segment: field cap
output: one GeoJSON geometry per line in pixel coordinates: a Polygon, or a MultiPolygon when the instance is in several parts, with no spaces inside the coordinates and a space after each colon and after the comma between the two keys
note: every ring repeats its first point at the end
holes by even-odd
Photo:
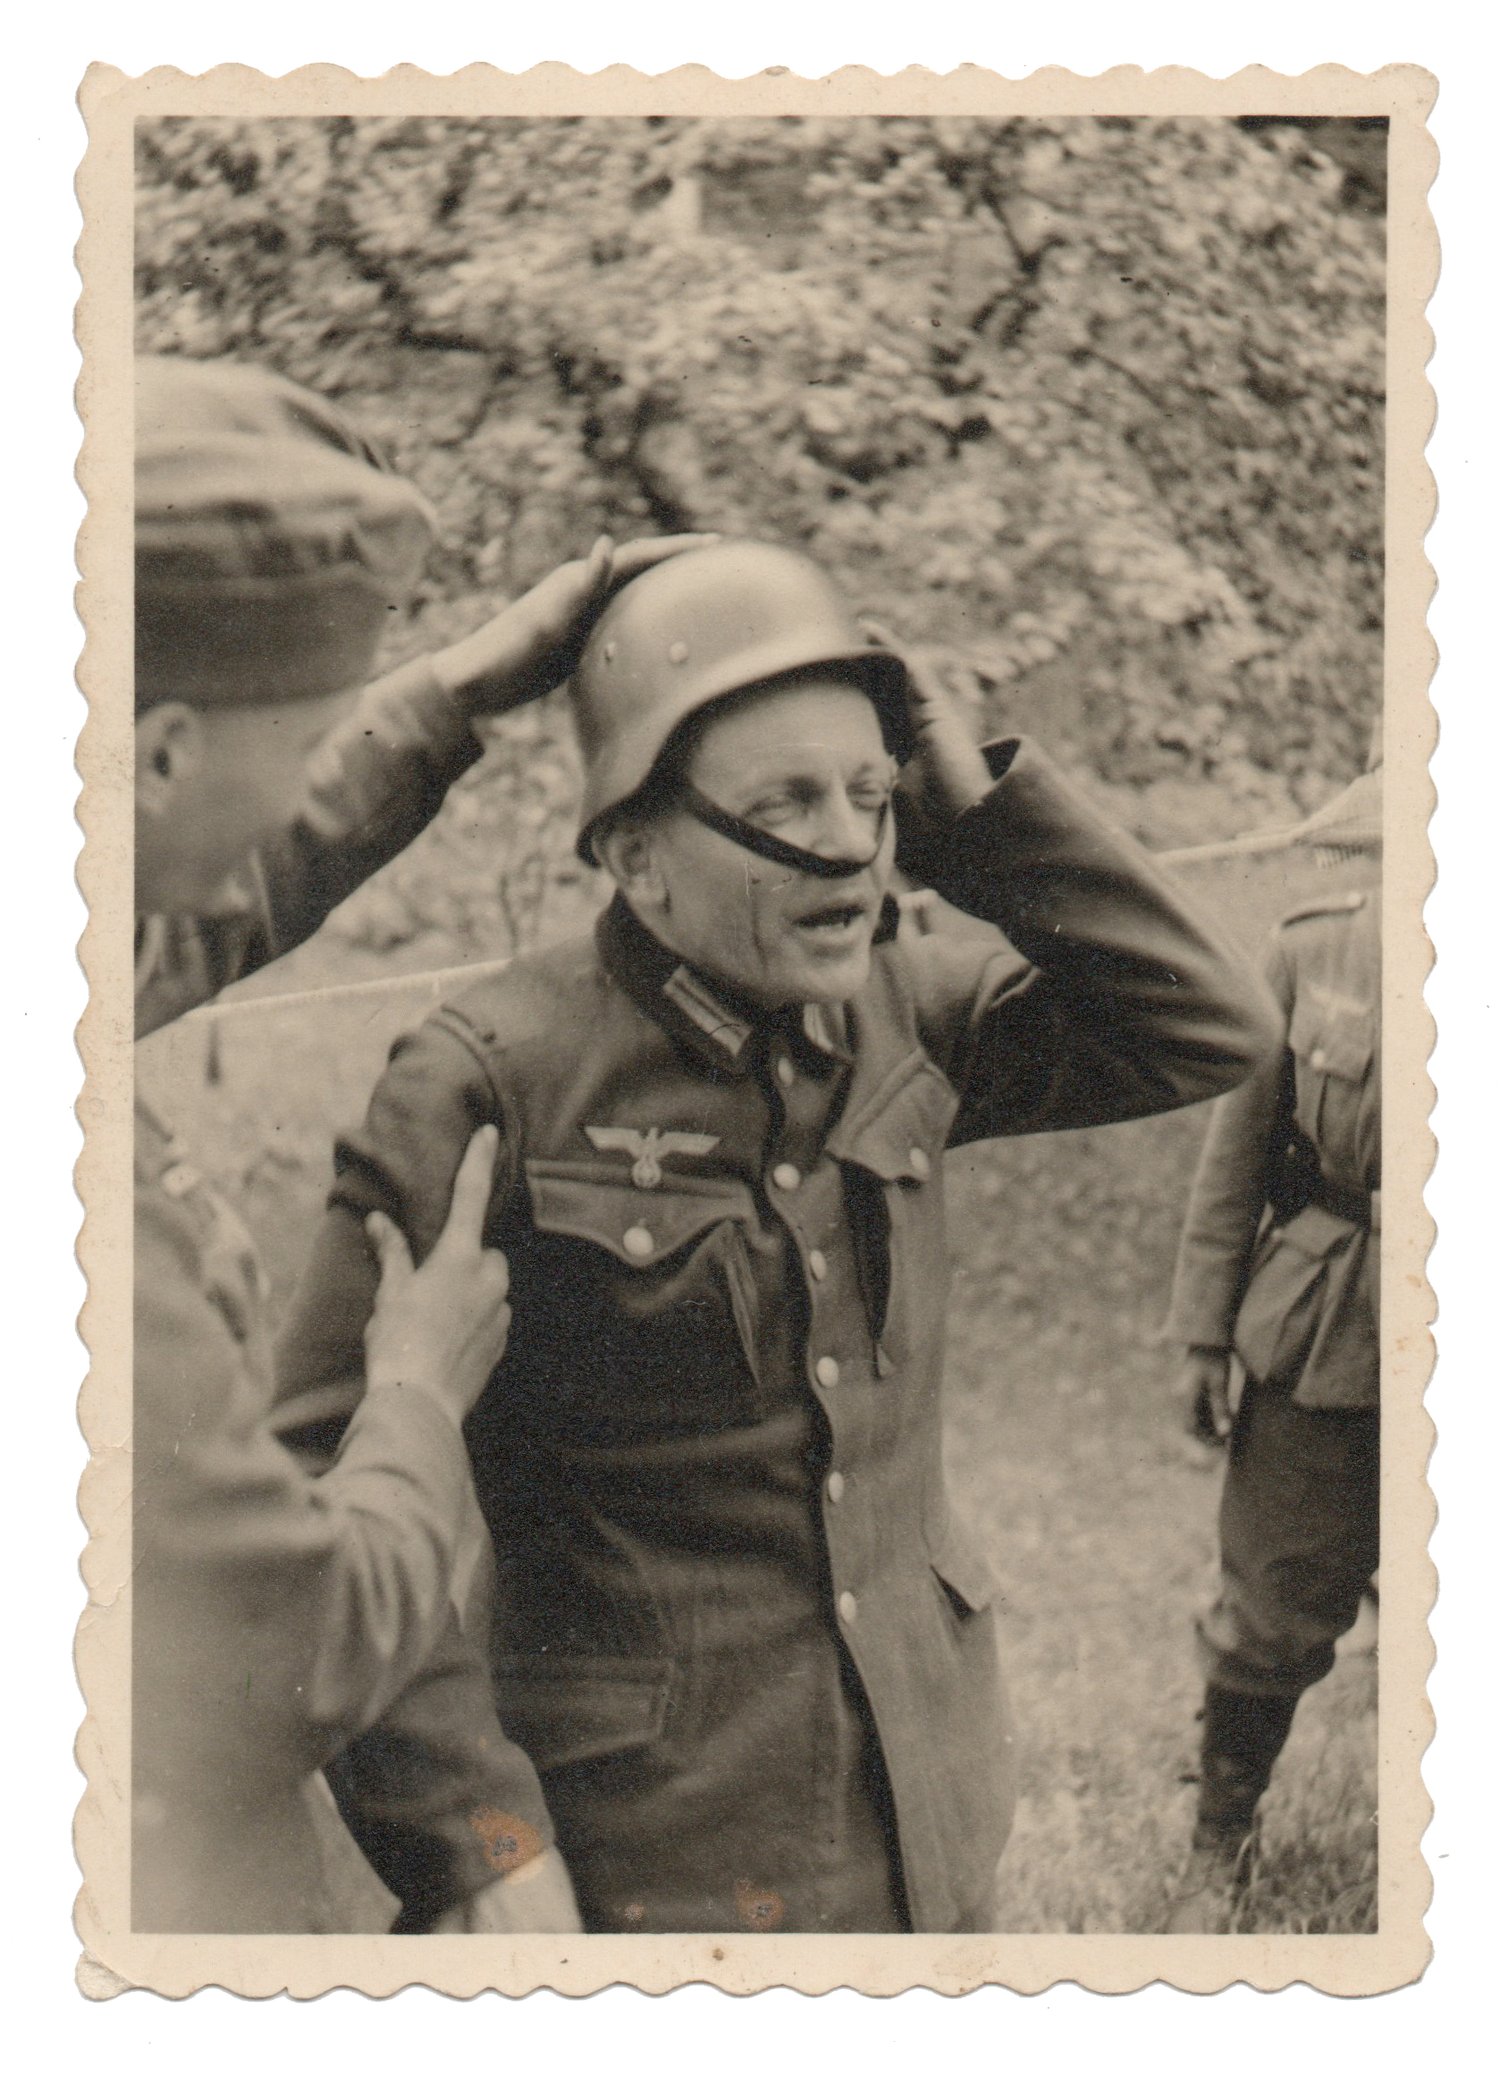
{"type": "Polygon", "coordinates": [[[435,528],[430,506],[332,404],[269,370],[231,362],[142,355],[136,363],[136,708],[175,698],[203,708],[267,704],[322,696],[367,680],[391,610],[403,606],[435,528]]]}

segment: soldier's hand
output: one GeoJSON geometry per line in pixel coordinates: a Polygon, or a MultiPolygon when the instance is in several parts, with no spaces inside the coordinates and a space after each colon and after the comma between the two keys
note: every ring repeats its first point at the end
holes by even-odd
{"type": "Polygon", "coordinates": [[[957,701],[928,660],[902,648],[883,627],[867,619],[865,625],[878,644],[899,654],[907,667],[908,715],[915,743],[914,752],[901,773],[900,792],[923,820],[938,826],[951,821],[985,795],[992,784],[987,764],[957,701]]]}
{"type": "Polygon", "coordinates": [[[501,714],[553,690],[571,675],[584,644],[601,611],[622,585],[661,561],[716,539],[716,535],[687,534],[615,545],[609,536],[601,536],[587,557],[565,563],[479,629],[434,656],[432,666],[442,681],[466,700],[473,716],[501,714]]]}
{"type": "Polygon", "coordinates": [[[487,1124],[472,1137],[456,1175],[447,1222],[422,1267],[415,1268],[405,1237],[389,1218],[373,1212],[365,1224],[379,1263],[381,1282],[365,1336],[367,1388],[391,1385],[427,1392],[457,1424],[466,1417],[505,1350],[510,1323],[508,1267],[503,1253],[483,1247],[482,1234],[493,1185],[499,1133],[487,1124]]]}
{"type": "Polygon", "coordinates": [[[881,647],[900,655],[906,666],[908,717],[914,740],[914,751],[902,770],[894,793],[898,865],[918,884],[940,885],[951,825],[956,818],[985,795],[992,783],[988,767],[958,704],[929,663],[901,647],[884,627],[863,615],[867,632],[881,647]]]}
{"type": "Polygon", "coordinates": [[[564,1934],[581,1932],[583,1928],[565,1865],[556,1850],[546,1850],[516,1870],[444,1912],[430,1925],[432,1934],[506,1935],[519,1933],[564,1934]]]}
{"type": "Polygon", "coordinates": [[[1179,1375],[1178,1390],[1184,1406],[1186,1431],[1197,1440],[1211,1446],[1222,1446],[1228,1437],[1233,1423],[1229,1403],[1230,1355],[1228,1349],[1193,1347],[1188,1350],[1179,1375]]]}

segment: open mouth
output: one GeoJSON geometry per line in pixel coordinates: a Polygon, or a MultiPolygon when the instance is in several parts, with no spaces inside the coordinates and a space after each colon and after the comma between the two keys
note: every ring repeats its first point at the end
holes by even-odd
{"type": "Polygon", "coordinates": [[[864,902],[830,900],[796,918],[795,927],[824,940],[833,941],[856,933],[867,920],[868,908],[864,902]]]}

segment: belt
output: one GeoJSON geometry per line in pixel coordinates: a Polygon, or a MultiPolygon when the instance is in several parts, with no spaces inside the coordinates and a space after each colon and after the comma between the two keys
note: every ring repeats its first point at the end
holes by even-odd
{"type": "Polygon", "coordinates": [[[1313,1183],[1308,1202],[1350,1223],[1376,1233],[1381,1230],[1381,1193],[1379,1189],[1368,1191],[1344,1186],[1320,1174],[1313,1183]]]}

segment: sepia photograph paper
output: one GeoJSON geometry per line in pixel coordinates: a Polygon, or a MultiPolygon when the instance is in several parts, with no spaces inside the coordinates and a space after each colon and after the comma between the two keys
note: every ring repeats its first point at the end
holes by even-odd
{"type": "Polygon", "coordinates": [[[120,71],[95,65],[82,88],[83,731],[85,1383],[79,1979],[87,1995],[528,1990],[980,1987],[1393,1990],[1426,1966],[1429,1342],[1428,678],[1432,77],[1419,69],[998,75],[571,72],[120,71]]]}

